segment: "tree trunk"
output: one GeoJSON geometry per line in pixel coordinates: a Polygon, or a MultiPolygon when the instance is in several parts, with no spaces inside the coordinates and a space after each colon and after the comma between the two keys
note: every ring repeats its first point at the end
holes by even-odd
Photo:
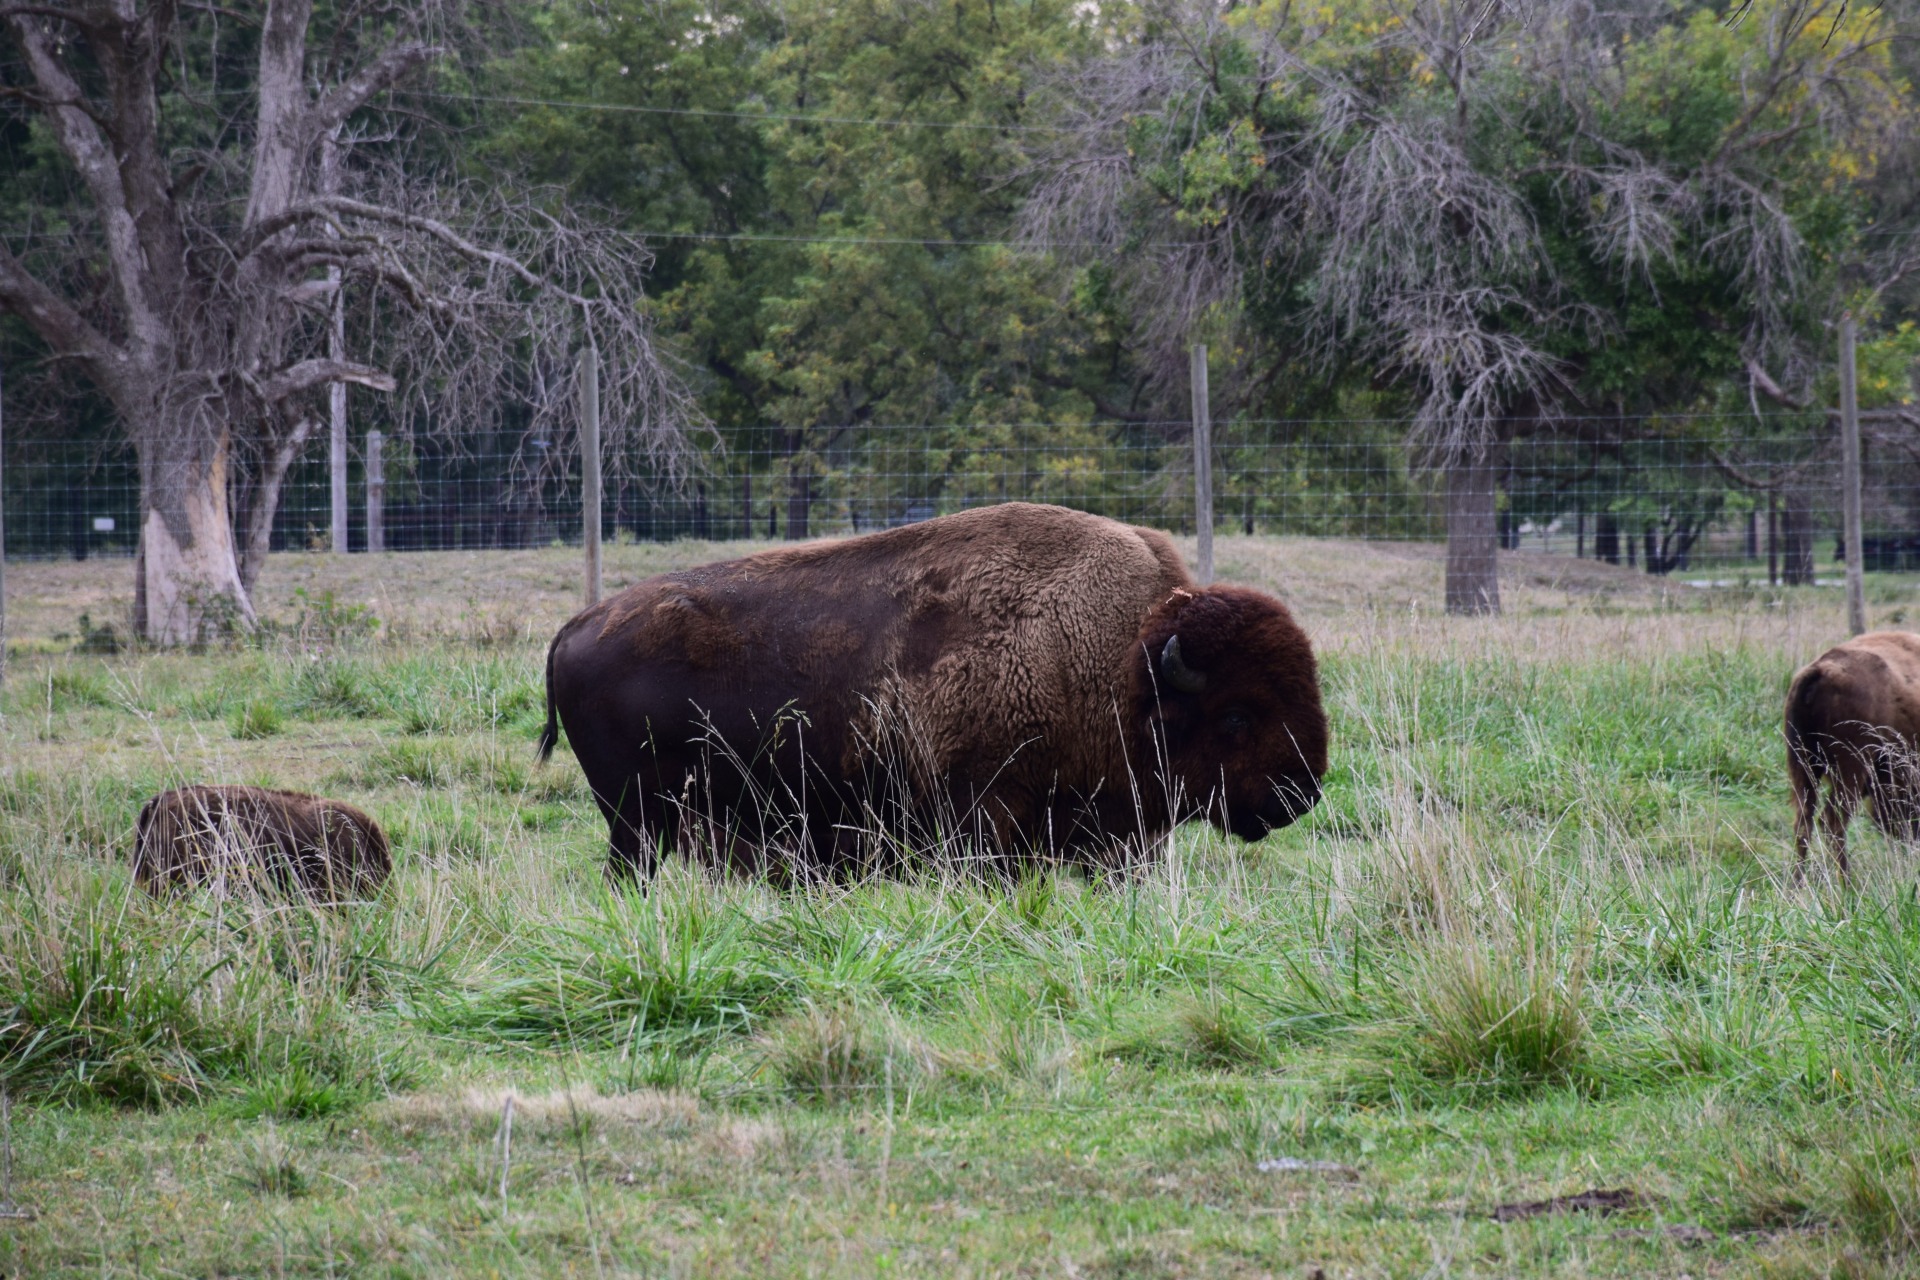
{"type": "Polygon", "coordinates": [[[1597,514],[1594,547],[1595,558],[1610,564],[1619,565],[1621,557],[1620,535],[1616,518],[1611,512],[1602,512],[1597,514]]]}
{"type": "Polygon", "coordinates": [[[1778,496],[1776,491],[1768,490],[1767,550],[1768,568],[1768,585],[1774,586],[1779,584],[1779,525],[1778,496]]]}
{"type": "Polygon", "coordinates": [[[147,641],[162,645],[198,644],[241,630],[251,630],[257,620],[241,578],[228,497],[231,440],[225,433],[208,442],[184,422],[171,430],[161,427],[146,434],[141,452],[143,503],[139,567],[142,632],[147,641]]]}
{"type": "Polygon", "coordinates": [[[1447,472],[1447,529],[1448,547],[1445,590],[1446,612],[1456,615],[1497,614],[1500,610],[1496,557],[1498,534],[1496,500],[1497,465],[1492,445],[1464,448],[1451,458],[1447,472]]]}
{"type": "Polygon", "coordinates": [[[794,466],[790,474],[786,536],[787,540],[805,540],[809,535],[808,528],[812,473],[804,468],[804,460],[794,466]]]}
{"type": "MultiPolygon", "coordinates": [[[[242,587],[250,598],[269,552],[273,524],[287,473],[315,426],[314,419],[301,418],[285,441],[278,443],[249,485],[243,523],[245,535],[240,551],[239,569],[242,587]]],[[[343,538],[334,550],[343,555],[348,548],[343,538]]]]}
{"type": "Polygon", "coordinates": [[[1815,580],[1812,501],[1811,490],[1803,485],[1795,485],[1786,489],[1781,517],[1783,553],[1782,580],[1786,585],[1811,585],[1815,580]]]}

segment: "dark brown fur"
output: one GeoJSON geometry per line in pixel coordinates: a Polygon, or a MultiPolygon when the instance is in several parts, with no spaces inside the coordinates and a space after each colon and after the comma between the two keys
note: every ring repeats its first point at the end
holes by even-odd
{"type": "Polygon", "coordinates": [[[838,542],[807,544],[649,579],[569,620],[549,647],[547,756],[563,726],[610,827],[611,869],[648,874],[654,843],[686,844],[737,867],[765,867],[781,846],[813,867],[843,870],[859,857],[857,828],[909,840],[955,835],[998,854],[1106,859],[1199,814],[1250,840],[1310,809],[1326,766],[1327,730],[1310,642],[1278,600],[1240,587],[1196,587],[1166,535],[1059,508],[1013,503],[838,542]],[[1203,691],[1169,689],[1157,661],[1176,633],[1188,667],[1207,676],[1203,691]]]}
{"type": "Polygon", "coordinates": [[[1920,836],[1920,772],[1916,772],[1916,747],[1920,742],[1920,636],[1903,632],[1877,632],[1855,638],[1826,652],[1795,675],[1786,698],[1785,722],[1789,775],[1795,809],[1795,875],[1803,876],[1817,823],[1843,875],[1849,871],[1845,831],[1859,802],[1869,800],[1876,825],[1891,838],[1911,841],[1920,836]],[[1827,784],[1824,810],[1821,805],[1821,784],[1827,784]]]}
{"type": "Polygon", "coordinates": [[[355,806],[302,793],[245,786],[195,785],[162,792],[144,806],[135,824],[134,869],[137,882],[154,895],[224,877],[237,880],[263,877],[284,893],[300,892],[329,903],[374,895],[392,870],[388,839],[373,818],[355,806]]]}

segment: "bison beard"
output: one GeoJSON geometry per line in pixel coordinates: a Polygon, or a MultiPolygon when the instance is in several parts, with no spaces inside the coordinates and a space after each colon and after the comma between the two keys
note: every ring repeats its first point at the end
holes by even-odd
{"type": "Polygon", "coordinates": [[[1294,820],[1317,802],[1328,738],[1310,642],[1278,600],[1240,587],[1196,587],[1166,535],[1063,509],[1016,502],[842,541],[792,547],[649,579],[575,616],[557,634],[548,652],[545,760],[563,727],[610,828],[610,872],[648,875],[662,846],[743,871],[848,874],[932,847],[982,856],[1001,865],[1034,857],[1112,865],[1153,846],[1175,823],[1199,815],[1250,841],[1294,820]]]}

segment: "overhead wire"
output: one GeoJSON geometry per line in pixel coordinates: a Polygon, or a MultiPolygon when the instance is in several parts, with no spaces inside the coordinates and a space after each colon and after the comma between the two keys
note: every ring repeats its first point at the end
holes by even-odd
{"type": "Polygon", "coordinates": [[[621,114],[636,114],[821,124],[853,125],[895,129],[921,128],[954,131],[1066,134],[1076,131],[1067,127],[1025,124],[858,117],[815,113],[659,106],[526,97],[510,95],[452,94],[427,89],[395,88],[393,94],[450,102],[477,102],[502,105],[593,111],[621,114]]]}

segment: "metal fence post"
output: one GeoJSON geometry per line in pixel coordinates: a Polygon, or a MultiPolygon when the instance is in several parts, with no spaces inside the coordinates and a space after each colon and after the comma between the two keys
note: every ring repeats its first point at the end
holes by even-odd
{"type": "MultiPolygon", "coordinates": [[[[342,556],[349,551],[347,398],[346,383],[336,380],[328,386],[329,406],[330,552],[342,556]]],[[[345,280],[338,265],[327,268],[326,278],[332,288],[328,330],[328,358],[337,363],[345,362],[344,303],[345,280]]],[[[339,149],[340,127],[336,124],[320,142],[320,187],[325,194],[337,194],[339,187],[339,149]]],[[[338,238],[339,231],[330,224],[325,228],[328,239],[338,238]]]]}
{"type": "Polygon", "coordinates": [[[584,588],[585,605],[590,607],[600,601],[602,587],[601,532],[602,492],[600,428],[600,406],[597,349],[591,344],[579,355],[582,470],[582,510],[585,583],[584,588]]]}
{"type": "MultiPolygon", "coordinates": [[[[345,382],[334,381],[329,388],[330,428],[329,448],[331,553],[344,555],[349,551],[347,394],[345,382]]],[[[343,310],[340,297],[336,290],[329,334],[330,357],[337,361],[343,360],[343,310]]],[[[338,268],[332,268],[331,273],[337,277],[338,268]]]]}
{"type": "Polygon", "coordinates": [[[1856,330],[1854,317],[1849,313],[1842,316],[1840,328],[1840,385],[1843,469],[1843,507],[1848,623],[1851,634],[1858,635],[1866,630],[1863,583],[1863,534],[1861,478],[1861,447],[1857,401],[1856,330]]]}
{"type": "Polygon", "coordinates": [[[1214,579],[1212,446],[1207,363],[1207,350],[1204,344],[1193,344],[1190,360],[1195,482],[1195,517],[1197,541],[1197,578],[1201,585],[1210,585],[1214,579]]]}
{"type": "Polygon", "coordinates": [[[366,434],[366,549],[369,554],[384,552],[384,503],[383,434],[375,429],[366,434]]]}

